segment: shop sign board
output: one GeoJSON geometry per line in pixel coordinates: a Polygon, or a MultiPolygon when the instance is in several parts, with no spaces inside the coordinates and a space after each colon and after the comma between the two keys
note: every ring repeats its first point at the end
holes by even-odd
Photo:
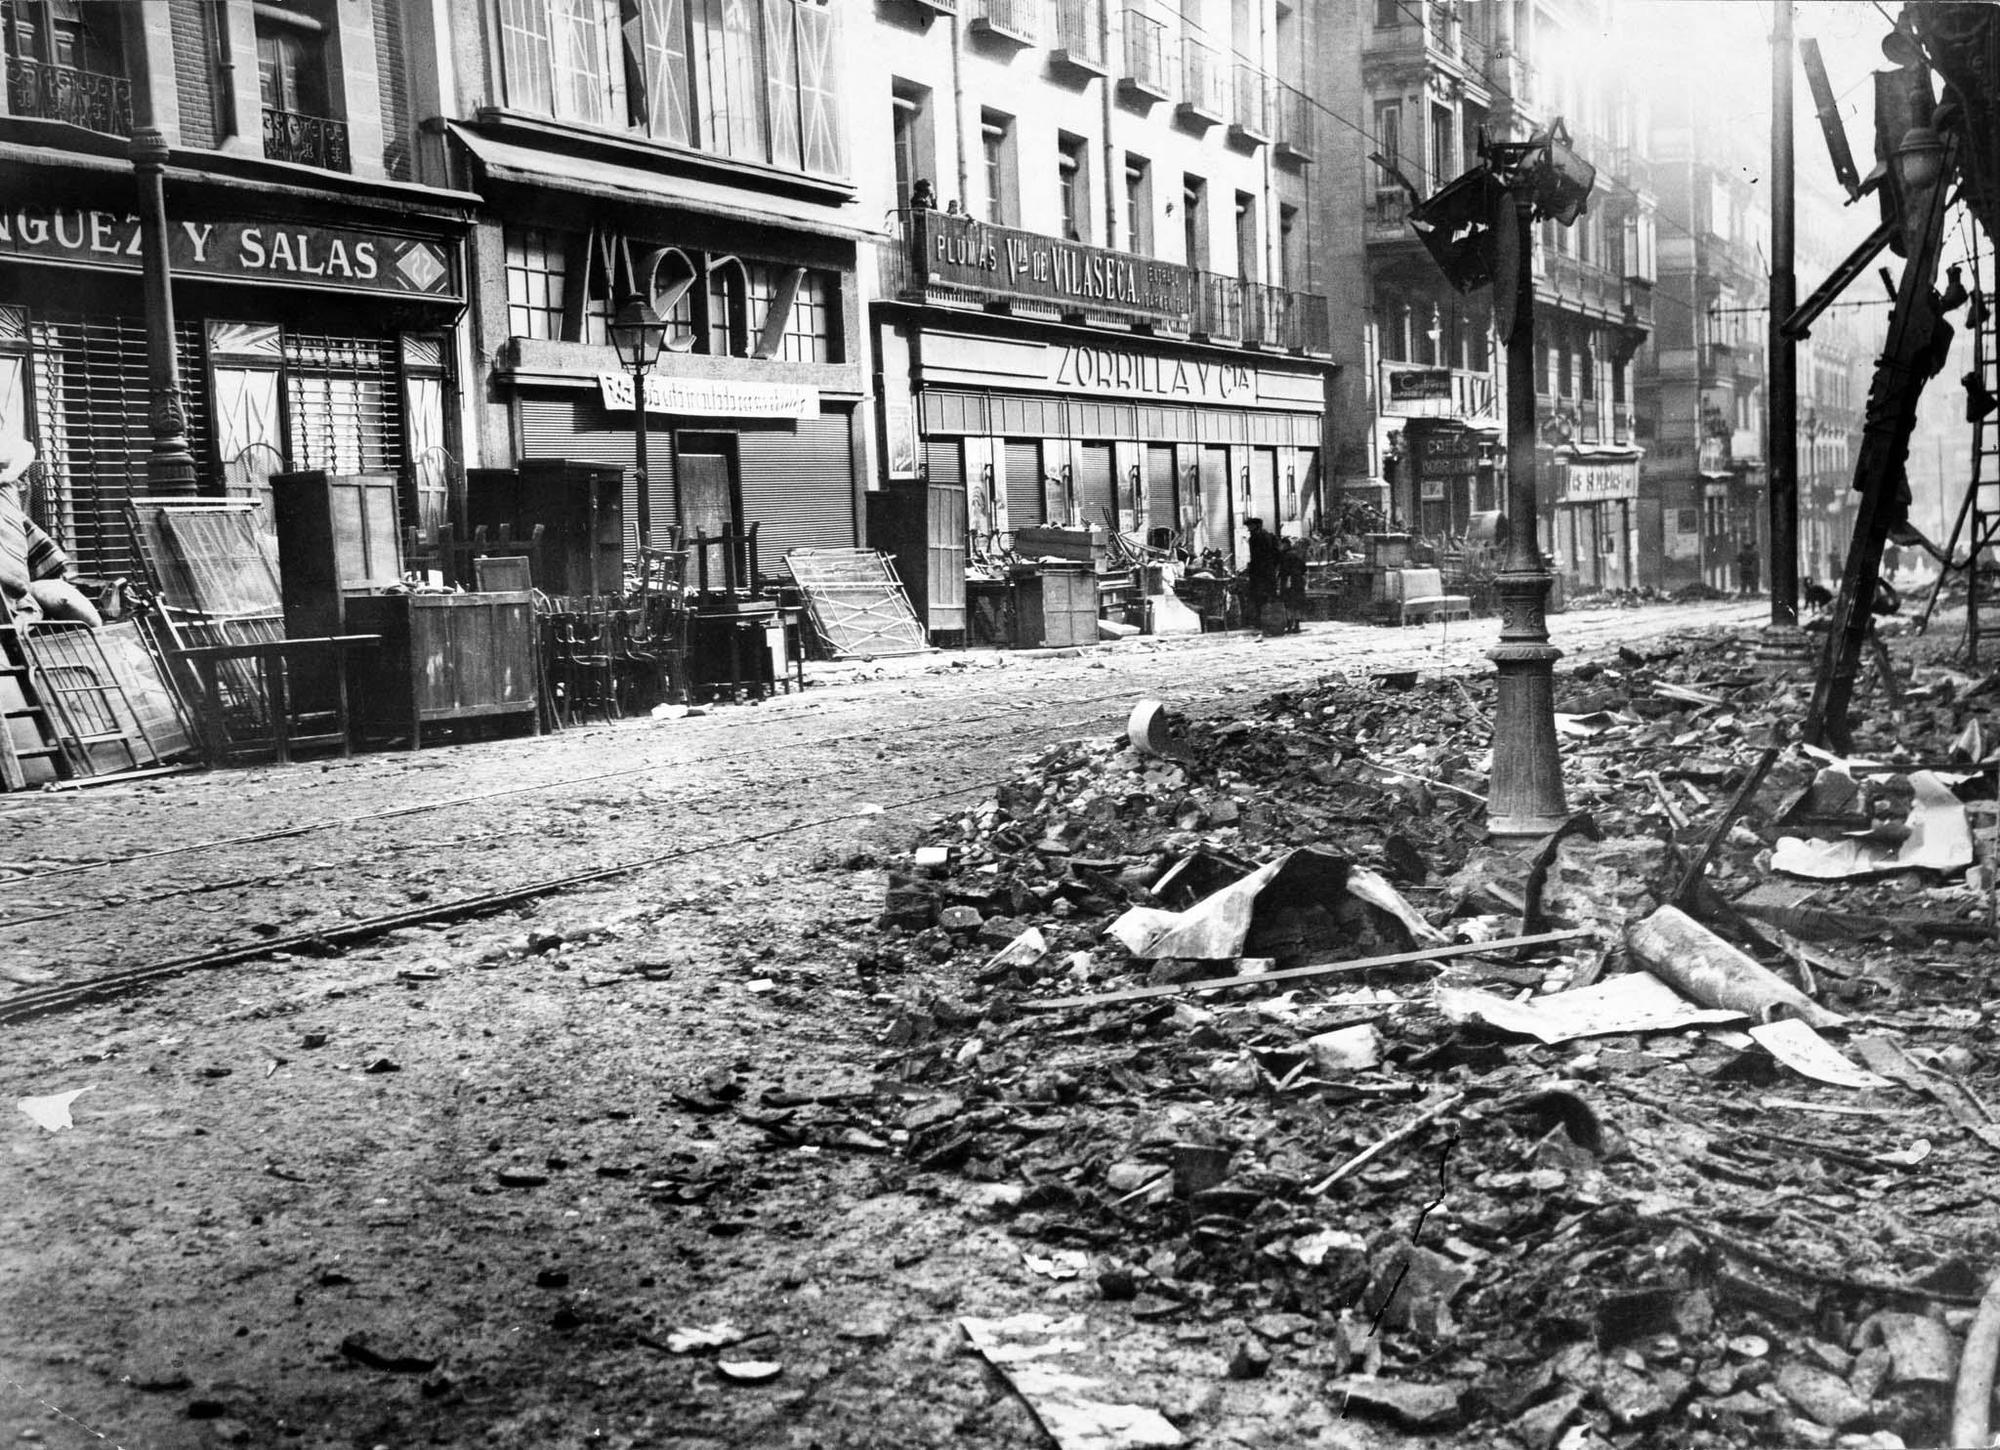
{"type": "Polygon", "coordinates": [[[1083,310],[1103,310],[1184,323],[1192,311],[1196,273],[1186,267],[940,212],[917,212],[913,219],[914,243],[923,250],[919,263],[932,283],[1002,296],[1051,301],[1083,310]]]}
{"type": "Polygon", "coordinates": [[[1558,501],[1574,503],[1637,498],[1638,466],[1636,460],[1591,461],[1567,460],[1560,469],[1558,477],[1558,501]]]}
{"type": "MultiPolygon", "coordinates": [[[[804,418],[819,413],[819,390],[813,386],[667,377],[649,373],[644,380],[647,412],[694,416],[732,416],[774,418],[804,418]]],[[[632,411],[634,407],[633,378],[627,373],[598,374],[603,406],[608,411],[632,411]]]]}
{"type": "Polygon", "coordinates": [[[1432,401],[1449,401],[1452,397],[1452,377],[1449,368],[1392,368],[1387,371],[1388,382],[1387,387],[1388,400],[1392,403],[1402,403],[1432,401]]]}
{"type": "Polygon", "coordinates": [[[1259,401],[1258,371],[1252,367],[1204,359],[1184,358],[1117,347],[1073,344],[1051,344],[1044,353],[1047,386],[1064,392],[1148,397],[1187,402],[1206,402],[1239,406],[1253,405],[1259,401]]]}
{"type": "Polygon", "coordinates": [[[1378,407],[1383,414],[1392,416],[1472,419],[1496,416],[1497,398],[1494,379],[1491,374],[1450,368],[1382,362],[1379,366],[1378,407]]]}
{"type": "MultiPolygon", "coordinates": [[[[443,242],[359,228],[245,219],[170,220],[168,230],[170,265],[176,277],[278,284],[456,300],[460,297],[451,248],[443,242]]],[[[20,261],[63,264],[136,271],[142,266],[142,231],[137,216],[110,210],[26,206],[0,210],[0,256],[20,261]]]]}

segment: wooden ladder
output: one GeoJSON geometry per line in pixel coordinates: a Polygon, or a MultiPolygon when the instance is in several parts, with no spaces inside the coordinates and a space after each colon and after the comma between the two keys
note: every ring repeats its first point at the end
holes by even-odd
{"type": "Polygon", "coordinates": [[[3,592],[0,592],[0,788],[17,791],[42,782],[28,780],[27,761],[46,760],[53,779],[70,779],[75,772],[50,713],[43,700],[28,656],[25,637],[3,592]],[[36,744],[26,746],[16,732],[16,721],[28,722],[36,744]]]}
{"type": "Polygon", "coordinates": [[[93,745],[113,745],[125,753],[125,769],[137,770],[143,765],[132,731],[147,748],[147,761],[158,758],[144,724],[103,650],[94,630],[85,625],[68,622],[42,625],[21,639],[39,691],[53,716],[60,743],[76,775],[103,774],[91,752],[93,745]]]}

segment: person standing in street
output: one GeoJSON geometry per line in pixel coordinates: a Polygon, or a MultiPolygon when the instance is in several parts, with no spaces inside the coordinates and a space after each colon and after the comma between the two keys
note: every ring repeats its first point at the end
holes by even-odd
{"type": "Polygon", "coordinates": [[[1754,595],[1760,592],[1760,556],[1753,538],[1746,537],[1736,555],[1739,591],[1743,595],[1754,595]]]}
{"type": "Polygon", "coordinates": [[[1246,575],[1246,596],[1252,625],[1271,633],[1265,616],[1275,601],[1279,576],[1279,549],[1276,537],[1265,530],[1262,519],[1254,517],[1247,520],[1248,542],[1248,557],[1246,575]]]}

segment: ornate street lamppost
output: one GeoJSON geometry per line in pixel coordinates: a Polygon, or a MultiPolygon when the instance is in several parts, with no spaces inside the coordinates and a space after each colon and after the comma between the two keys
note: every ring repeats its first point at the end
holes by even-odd
{"type": "Polygon", "coordinates": [[[1595,180],[1595,168],[1572,151],[1563,121],[1558,117],[1547,131],[1520,142],[1493,142],[1481,134],[1480,164],[1411,209],[1410,221],[1454,288],[1464,293],[1492,283],[1496,325],[1506,348],[1508,550],[1495,586],[1501,614],[1500,643],[1490,654],[1498,673],[1488,823],[1489,836],[1503,844],[1536,839],[1560,827],[1567,817],[1553,707],[1553,665],[1562,652],[1550,645],[1545,610],[1553,580],[1539,547],[1533,333],[1532,222],[1548,218],[1568,227],[1583,213],[1595,180]]]}
{"type": "MultiPolygon", "coordinates": [[[[636,523],[642,570],[646,551],[651,545],[651,510],[648,459],[648,413],[644,387],[646,375],[656,363],[670,326],[641,298],[633,294],[620,305],[608,327],[613,346],[620,361],[632,374],[635,416],[636,498],[636,523]]],[[[680,524],[677,492],[676,527],[680,524]]]]}
{"type": "Polygon", "coordinates": [[[148,419],[153,441],[146,468],[148,491],[158,496],[192,495],[197,488],[196,465],[186,432],[186,411],[180,369],[171,283],[171,261],[163,179],[169,148],[162,132],[151,126],[135,130],[128,146],[137,181],[151,398],[148,419]]]}

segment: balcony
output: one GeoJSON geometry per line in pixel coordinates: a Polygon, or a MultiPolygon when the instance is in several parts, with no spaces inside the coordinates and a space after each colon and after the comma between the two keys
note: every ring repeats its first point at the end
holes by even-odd
{"type": "Polygon", "coordinates": [[[1330,329],[1326,298],[1316,294],[1305,294],[1224,275],[1197,272],[1188,329],[1192,336],[1221,341],[1236,341],[1264,348],[1323,353],[1330,351],[1330,329]]]}
{"type": "Polygon", "coordinates": [[[885,301],[1008,312],[1018,316],[1097,322],[1114,326],[1139,324],[1165,334],[1182,334],[1276,350],[1322,354],[1331,352],[1328,307],[1325,297],[1188,269],[1182,266],[927,210],[898,212],[893,236],[878,245],[879,297],[885,301]],[[1010,281],[982,264],[991,251],[1024,257],[1030,263],[1010,281]]]}
{"type": "Polygon", "coordinates": [[[1234,68],[1233,106],[1230,135],[1233,140],[1254,145],[1267,144],[1273,137],[1271,92],[1273,84],[1269,76],[1252,66],[1239,63],[1234,68]]]}
{"type": "Polygon", "coordinates": [[[1368,243],[1399,243],[1419,244],[1416,232],[1406,224],[1411,205],[1408,193],[1399,187],[1386,187],[1375,191],[1364,207],[1364,241],[1368,243]]]}
{"type": "Polygon", "coordinates": [[[1635,276],[1626,276],[1624,280],[1625,319],[1628,324],[1651,330],[1654,316],[1653,297],[1654,284],[1651,279],[1635,276]]]}
{"type": "Polygon", "coordinates": [[[266,158],[340,172],[351,171],[347,125],[341,121],[266,107],[263,111],[263,150],[266,158]]]}
{"type": "Polygon", "coordinates": [[[1315,155],[1314,107],[1310,97],[1291,86],[1280,83],[1275,87],[1274,102],[1277,147],[1279,156],[1300,161],[1311,161],[1315,155]]]}
{"type": "Polygon", "coordinates": [[[1541,256],[1542,269],[1537,279],[1537,297],[1571,310],[1610,319],[1622,320],[1625,306],[1625,288],[1623,279],[1607,269],[1557,251],[1544,250],[1541,256]]]}
{"type": "Polygon", "coordinates": [[[977,11],[970,26],[975,33],[991,36],[1019,45],[1034,44],[1036,37],[1036,0],[976,0],[977,11]]]}
{"type": "Polygon", "coordinates": [[[1187,38],[1182,44],[1182,98],[1176,112],[1183,118],[1210,125],[1222,122],[1226,117],[1226,72],[1222,60],[1211,47],[1187,38]]]}
{"type": "Polygon", "coordinates": [[[133,128],[130,81],[122,76],[100,73],[10,55],[5,62],[9,111],[14,115],[57,121],[106,134],[129,136],[133,128]]]}
{"type": "Polygon", "coordinates": [[[910,0],[919,11],[935,14],[956,15],[959,9],[958,0],[910,0]]]}
{"type": "Polygon", "coordinates": [[[1125,14],[1125,73],[1118,82],[1121,93],[1150,101],[1165,101],[1172,97],[1170,72],[1168,68],[1165,25],[1128,5],[1125,14]]]}
{"type": "Polygon", "coordinates": [[[1056,0],[1056,43],[1051,60],[1074,71],[1093,76],[1104,76],[1108,70],[1104,43],[1106,18],[1105,9],[1106,0],[1056,0]]]}
{"type": "Polygon", "coordinates": [[[1713,342],[1704,344],[1700,347],[1699,380],[1702,387],[1709,387],[1733,380],[1735,373],[1734,351],[1730,344],[1713,342]]]}

